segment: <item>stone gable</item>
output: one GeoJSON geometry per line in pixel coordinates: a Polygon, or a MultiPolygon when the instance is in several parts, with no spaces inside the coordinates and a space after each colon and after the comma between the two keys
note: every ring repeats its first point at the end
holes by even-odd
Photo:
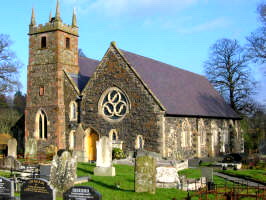
{"type": "Polygon", "coordinates": [[[104,57],[101,63],[96,70],[96,71],[83,92],[82,108],[81,119],[84,125],[84,129],[90,127],[98,131],[101,136],[108,136],[110,130],[115,128],[118,132],[119,138],[124,141],[124,148],[128,150],[134,149],[134,142],[137,136],[138,135],[142,135],[145,142],[145,149],[158,152],[161,152],[162,144],[162,131],[160,123],[161,119],[162,111],[149,92],[146,90],[141,82],[132,70],[123,59],[117,50],[111,46],[104,57]],[[111,87],[116,87],[123,91],[128,96],[130,107],[129,112],[121,122],[109,122],[100,115],[98,109],[98,104],[102,94],[106,90],[111,87]]]}

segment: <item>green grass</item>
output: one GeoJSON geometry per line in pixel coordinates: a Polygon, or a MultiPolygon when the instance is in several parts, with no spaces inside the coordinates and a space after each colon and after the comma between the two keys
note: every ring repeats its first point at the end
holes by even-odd
{"type": "Polygon", "coordinates": [[[116,171],[116,177],[99,177],[93,175],[93,169],[96,165],[90,165],[86,163],[78,163],[77,174],[79,176],[90,176],[92,181],[82,184],[83,185],[91,186],[102,194],[102,199],[107,200],[172,200],[173,198],[180,199],[184,199],[188,193],[175,189],[162,189],[156,188],[156,194],[142,193],[134,193],[134,167],[125,165],[115,165],[116,171]],[[121,184],[119,189],[115,186],[121,184]]]}
{"type": "MultiPolygon", "coordinates": [[[[193,178],[197,179],[201,177],[201,169],[199,168],[187,168],[189,169],[185,169],[178,172],[179,176],[182,175],[186,176],[188,178],[193,178]]],[[[229,185],[233,185],[233,183],[229,181],[227,181],[224,179],[214,175],[213,178],[214,183],[218,185],[225,185],[225,184],[229,186],[229,185]]]]}
{"type": "Polygon", "coordinates": [[[11,173],[9,172],[4,171],[0,171],[0,176],[4,177],[9,178],[11,177],[11,173]]]}
{"type": "Polygon", "coordinates": [[[244,169],[240,170],[220,170],[218,171],[229,175],[237,176],[238,177],[252,180],[266,183],[266,172],[265,170],[249,169],[244,169]]]}
{"type": "Polygon", "coordinates": [[[200,166],[204,166],[209,167],[213,165],[213,162],[202,162],[201,161],[200,166]]]}

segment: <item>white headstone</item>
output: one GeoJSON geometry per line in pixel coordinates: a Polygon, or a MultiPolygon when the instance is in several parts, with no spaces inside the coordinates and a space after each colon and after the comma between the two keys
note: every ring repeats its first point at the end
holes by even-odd
{"type": "Polygon", "coordinates": [[[97,155],[96,166],[99,167],[111,167],[112,161],[112,144],[109,138],[105,136],[102,136],[99,141],[96,142],[97,151],[97,155]]]}
{"type": "Polygon", "coordinates": [[[17,140],[14,138],[12,138],[8,140],[8,156],[13,156],[11,157],[17,158],[17,140]]]}
{"type": "Polygon", "coordinates": [[[178,173],[176,169],[177,168],[171,167],[157,167],[156,170],[156,180],[157,182],[166,183],[174,183],[178,182],[178,183],[180,182],[179,179],[178,173]]]}

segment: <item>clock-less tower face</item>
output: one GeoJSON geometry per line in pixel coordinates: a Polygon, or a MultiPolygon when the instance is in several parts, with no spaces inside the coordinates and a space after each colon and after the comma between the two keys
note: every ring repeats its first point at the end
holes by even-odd
{"type": "Polygon", "coordinates": [[[126,115],[129,111],[130,106],[129,105],[129,101],[125,93],[118,88],[114,87],[110,87],[112,88],[107,89],[102,95],[100,99],[98,108],[100,115],[102,115],[104,118],[105,119],[109,121],[116,122],[121,121],[126,115]]]}
{"type": "Polygon", "coordinates": [[[43,142],[40,144],[47,145],[52,144],[57,146],[59,148],[64,148],[64,143],[61,139],[65,129],[64,80],[64,71],[68,73],[77,74],[79,70],[78,63],[78,27],[64,24],[57,13],[57,17],[51,18],[49,22],[44,25],[36,25],[33,18],[29,27],[29,60],[27,82],[27,102],[25,116],[26,125],[25,128],[25,132],[26,138],[31,137],[43,142]],[[46,135],[43,138],[42,135],[46,135]],[[45,113],[41,115],[40,113],[45,113]]]}

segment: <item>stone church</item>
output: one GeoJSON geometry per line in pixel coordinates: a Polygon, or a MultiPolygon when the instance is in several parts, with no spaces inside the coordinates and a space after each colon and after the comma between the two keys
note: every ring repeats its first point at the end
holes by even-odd
{"type": "Polygon", "coordinates": [[[141,149],[156,152],[167,158],[186,159],[198,157],[214,156],[230,152],[239,152],[243,150],[243,139],[240,128],[240,117],[227,105],[222,97],[214,89],[205,77],[161,62],[120,49],[112,42],[103,57],[100,61],[84,57],[80,57],[78,53],[78,29],[76,15],[74,11],[71,25],[64,24],[60,17],[59,3],[57,3],[56,13],[55,17],[50,17],[46,24],[36,25],[34,10],[33,9],[29,31],[29,55],[27,91],[27,102],[25,114],[25,140],[32,138],[36,139],[38,144],[38,152],[44,152],[51,146],[61,149],[71,149],[81,161],[96,160],[96,141],[103,136],[108,136],[112,141],[113,147],[121,148],[126,152],[141,149]]]}

